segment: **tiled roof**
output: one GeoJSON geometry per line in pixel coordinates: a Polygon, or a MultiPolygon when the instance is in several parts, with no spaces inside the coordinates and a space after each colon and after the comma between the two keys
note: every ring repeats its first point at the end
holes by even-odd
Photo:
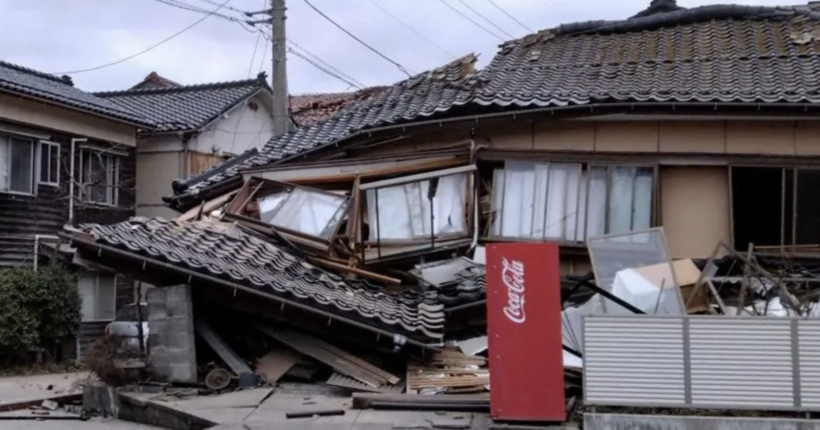
{"type": "Polygon", "coordinates": [[[124,109],[106,100],[74,87],[71,78],[67,76],[59,77],[6,62],[0,61],[0,91],[14,93],[48,101],[69,108],[81,110],[122,121],[147,126],[152,124],[149,119],[124,109]]]}
{"type": "Polygon", "coordinates": [[[157,124],[157,131],[173,131],[196,130],[208,124],[220,115],[263,89],[269,89],[263,73],[258,78],[246,80],[195,85],[177,86],[169,86],[96,93],[97,96],[102,97],[121,108],[149,118],[157,124]]]}
{"type": "Polygon", "coordinates": [[[270,140],[258,155],[231,166],[218,166],[195,180],[188,180],[177,194],[193,193],[234,176],[242,169],[264,165],[313,148],[347,138],[359,131],[401,121],[409,122],[447,111],[456,106],[470,105],[475,108],[516,109],[592,104],[657,102],[680,103],[820,103],[820,5],[774,7],[715,5],[683,9],[673,0],[653,0],[649,8],[628,19],[619,21],[592,21],[563,25],[505,43],[488,66],[477,75],[473,69],[474,57],[465,57],[438,70],[400,83],[319,123],[270,140]]]}
{"type": "MultiPolygon", "coordinates": [[[[505,44],[481,75],[488,83],[474,100],[483,105],[535,107],[614,102],[675,102],[820,103],[820,9],[815,12],[809,7],[760,7],[713,5],[662,13],[644,13],[624,21],[571,24],[540,32],[505,44]]],[[[677,7],[674,2],[655,0],[652,5],[677,7]]]]}
{"type": "MultiPolygon", "coordinates": [[[[296,301],[318,310],[329,311],[365,324],[417,339],[441,339],[443,327],[443,306],[436,297],[413,292],[391,293],[361,281],[350,281],[311,265],[303,259],[228,224],[182,223],[155,218],[134,218],[115,225],[83,224],[78,227],[84,234],[78,238],[89,235],[97,242],[115,247],[138,258],[157,259],[175,266],[215,276],[269,294],[296,301]]],[[[83,248],[82,242],[74,241],[74,247],[83,248]]]]}
{"type": "Polygon", "coordinates": [[[353,133],[372,127],[427,117],[455,106],[468,103],[478,82],[474,65],[478,57],[471,54],[437,69],[417,75],[381,90],[362,101],[345,107],[326,120],[312,126],[302,127],[287,134],[275,137],[268,141],[258,154],[237,165],[218,166],[197,177],[181,183],[181,192],[194,192],[208,185],[237,175],[240,169],[265,164],[327,144],[332,143],[353,133]]]}
{"type": "Polygon", "coordinates": [[[130,88],[130,90],[163,88],[178,87],[182,85],[170,80],[160,75],[154,71],[151,71],[142,81],[130,88]]]}
{"type": "Polygon", "coordinates": [[[337,93],[329,93],[307,94],[291,96],[290,101],[291,116],[297,124],[301,127],[312,125],[329,118],[337,112],[351,104],[360,102],[370,97],[387,88],[388,87],[372,87],[353,92],[337,93]]]}

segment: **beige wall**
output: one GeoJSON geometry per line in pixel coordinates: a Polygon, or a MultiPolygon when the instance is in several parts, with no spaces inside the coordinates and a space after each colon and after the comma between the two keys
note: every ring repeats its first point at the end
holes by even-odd
{"type": "Polygon", "coordinates": [[[699,257],[706,258],[710,256],[719,240],[729,245],[731,236],[730,232],[729,175],[727,167],[662,167],[660,173],[661,212],[662,222],[673,258],[699,257]]]}
{"type": "Polygon", "coordinates": [[[0,94],[0,117],[17,122],[59,131],[83,137],[87,137],[130,146],[134,146],[136,142],[136,126],[124,124],[75,111],[4,94],[0,94]]]}
{"type": "Polygon", "coordinates": [[[163,204],[162,197],[172,195],[171,181],[182,177],[183,167],[182,152],[164,152],[160,153],[137,153],[137,188],[136,193],[137,205],[136,214],[140,216],[157,216],[158,211],[164,213],[168,211],[174,213],[163,204]]]}

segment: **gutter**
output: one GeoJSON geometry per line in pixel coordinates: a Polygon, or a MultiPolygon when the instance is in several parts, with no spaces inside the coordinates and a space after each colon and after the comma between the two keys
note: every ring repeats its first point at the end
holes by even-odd
{"type": "MultiPolygon", "coordinates": [[[[396,130],[404,131],[408,129],[434,125],[442,126],[446,124],[473,122],[477,123],[481,120],[502,118],[512,116],[515,121],[517,116],[528,116],[541,113],[558,113],[587,110],[591,115],[596,109],[627,108],[633,112],[637,108],[670,108],[674,111],[678,108],[710,108],[714,110],[721,108],[755,108],[759,111],[765,108],[780,108],[801,109],[805,112],[814,105],[806,102],[800,103],[717,102],[616,102],[612,103],[597,103],[587,104],[530,108],[519,110],[488,113],[432,120],[414,121],[404,124],[389,125],[361,130],[336,141],[328,143],[276,161],[270,164],[276,165],[283,164],[301,158],[327,148],[339,145],[343,142],[365,135],[371,138],[374,133],[396,130]]],[[[516,105],[510,104],[505,106],[489,103],[481,107],[499,107],[506,108],[516,105]]]]}
{"type": "Polygon", "coordinates": [[[221,285],[228,288],[245,292],[250,294],[279,302],[283,306],[287,305],[304,311],[322,316],[332,320],[336,320],[374,333],[380,336],[390,336],[396,345],[409,344],[423,349],[438,350],[438,347],[408,338],[404,335],[373,327],[363,323],[322,310],[311,307],[294,301],[259,291],[209,275],[204,274],[151,258],[118,249],[109,245],[102,244],[94,240],[90,240],[62,232],[60,235],[70,240],[70,245],[77,243],[83,245],[91,250],[95,250],[98,257],[103,251],[133,260],[142,260],[143,271],[150,265],[163,269],[174,271],[188,276],[189,280],[193,278],[221,285]]]}
{"type": "MultiPolygon", "coordinates": [[[[480,114],[432,120],[414,121],[404,124],[387,125],[358,131],[339,140],[324,144],[273,162],[268,165],[279,165],[286,164],[292,161],[305,158],[310,155],[329,148],[341,146],[345,142],[361,136],[371,137],[375,133],[397,130],[404,132],[409,129],[427,126],[437,126],[442,127],[446,124],[452,124],[473,122],[477,124],[480,120],[505,118],[512,116],[514,121],[520,116],[528,116],[545,113],[549,113],[553,116],[558,113],[581,111],[587,111],[591,114],[597,110],[616,109],[626,109],[633,111],[637,109],[668,108],[672,110],[694,108],[707,108],[716,111],[720,108],[741,108],[761,110],[768,108],[797,109],[808,112],[810,107],[815,106],[810,103],[715,102],[616,102],[612,103],[597,103],[576,105],[541,107],[480,114]]],[[[212,184],[199,190],[197,196],[207,195],[219,184],[212,184]]],[[[169,197],[171,201],[181,201],[185,199],[184,194],[169,197]]],[[[483,107],[499,106],[488,104],[483,107]]],[[[512,104],[500,107],[516,106],[512,104]]]]}
{"type": "Polygon", "coordinates": [[[97,117],[107,119],[119,123],[133,126],[137,128],[154,128],[156,124],[148,123],[140,123],[124,119],[122,119],[91,110],[77,107],[44,98],[32,96],[27,94],[5,90],[0,90],[0,92],[4,92],[13,96],[53,106],[61,108],[80,112],[97,117]]]}

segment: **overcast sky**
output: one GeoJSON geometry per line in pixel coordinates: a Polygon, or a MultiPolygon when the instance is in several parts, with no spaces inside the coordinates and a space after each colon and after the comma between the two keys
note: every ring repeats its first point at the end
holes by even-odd
{"type": "MultiPolygon", "coordinates": [[[[205,14],[180,9],[157,0],[0,0],[0,59],[52,73],[59,73],[95,67],[122,59],[145,49],[201,19],[205,14]]],[[[473,52],[480,54],[482,67],[493,56],[500,40],[448,8],[445,3],[461,11],[489,30],[505,39],[512,39],[470,11],[468,5],[515,38],[526,35],[529,31],[506,16],[488,0],[309,0],[312,4],[358,37],[410,71],[418,72],[439,66],[458,56],[473,52]],[[379,8],[374,3],[404,22],[411,30],[379,8]]],[[[157,48],[117,65],[72,75],[77,86],[92,91],[124,89],[136,83],[153,70],[176,82],[188,84],[243,79],[265,70],[270,75],[270,44],[239,24],[211,15],[201,23],[157,48]]],[[[406,77],[398,67],[375,54],[336,28],[308,6],[304,0],[288,0],[287,34],[290,40],[364,85],[390,84],[406,77]]],[[[561,23],[599,19],[623,19],[645,8],[651,0],[493,0],[496,4],[532,30],[549,28],[561,23]]],[[[291,94],[348,90],[350,85],[321,71],[297,56],[288,55],[288,71],[291,94]]],[[[238,17],[240,11],[255,11],[265,9],[269,0],[231,0],[219,13],[238,17]]],[[[166,2],[212,11],[225,0],[162,0],[166,2]]],[[[685,7],[732,2],[707,0],[678,0],[678,4],[685,7]]],[[[749,5],[790,4],[783,0],[744,0],[749,5]]]]}

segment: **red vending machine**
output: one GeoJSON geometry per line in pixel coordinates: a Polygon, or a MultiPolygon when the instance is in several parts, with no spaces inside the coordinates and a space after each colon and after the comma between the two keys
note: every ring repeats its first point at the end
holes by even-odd
{"type": "Polygon", "coordinates": [[[492,418],[497,421],[560,422],[566,420],[562,342],[559,250],[556,244],[505,243],[489,245],[487,249],[487,305],[490,381],[491,388],[490,401],[492,418]]]}

